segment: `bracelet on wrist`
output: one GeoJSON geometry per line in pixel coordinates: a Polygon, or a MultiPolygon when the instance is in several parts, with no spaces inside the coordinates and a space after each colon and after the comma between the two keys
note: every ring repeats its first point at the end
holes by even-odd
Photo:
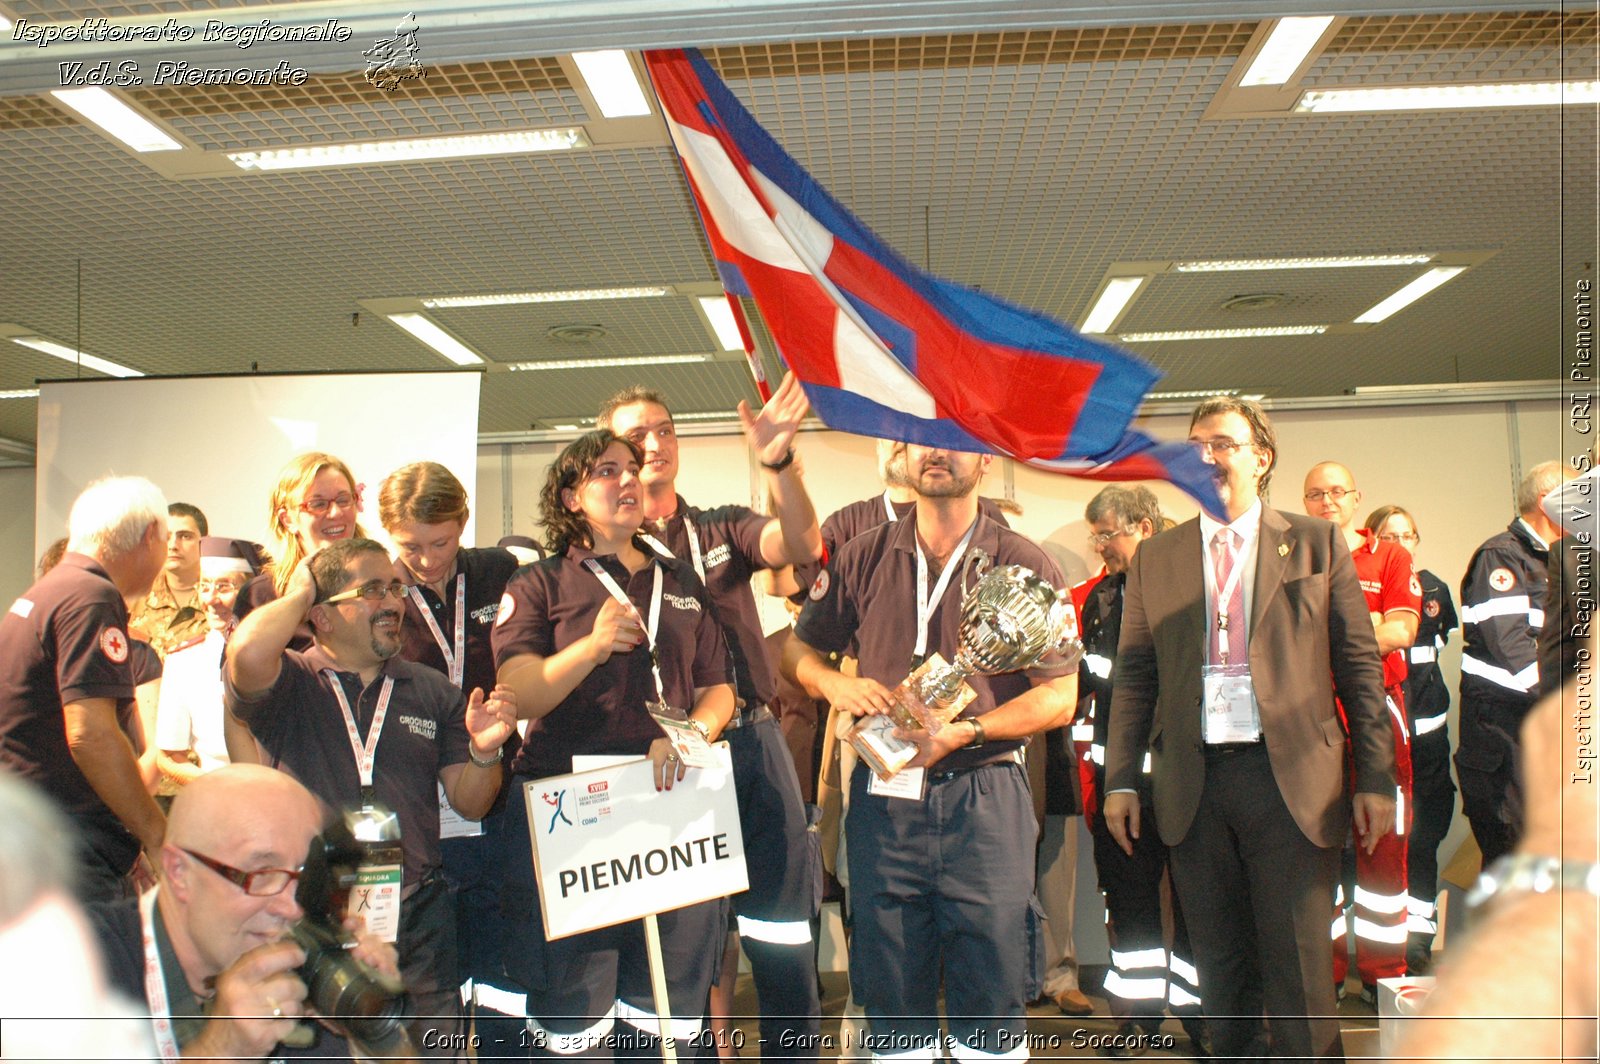
{"type": "Polygon", "coordinates": [[[986,734],[983,726],[978,718],[975,717],[966,719],[973,729],[973,737],[967,746],[974,749],[982,747],[986,742],[986,734]]]}
{"type": "Polygon", "coordinates": [[[796,452],[794,448],[790,447],[779,461],[774,463],[760,462],[763,468],[774,473],[781,472],[793,464],[796,457],[796,452]]]}
{"type": "Polygon", "coordinates": [[[500,764],[503,759],[504,753],[503,746],[496,748],[492,758],[480,759],[475,751],[469,746],[469,758],[472,764],[481,768],[489,768],[500,764]]]}

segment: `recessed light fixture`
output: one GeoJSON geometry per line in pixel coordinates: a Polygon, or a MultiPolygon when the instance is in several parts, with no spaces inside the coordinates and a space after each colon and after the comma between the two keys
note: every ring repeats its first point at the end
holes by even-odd
{"type": "Polygon", "coordinates": [[[1213,390],[1187,390],[1156,392],[1147,393],[1144,397],[1146,401],[1161,401],[1194,400],[1208,398],[1214,396],[1239,396],[1239,389],[1217,389],[1213,390]]]}
{"type": "Polygon", "coordinates": [[[1318,40],[1333,20],[1332,16],[1281,18],[1239,82],[1241,87],[1285,84],[1305,59],[1318,40]]]}
{"type": "Polygon", "coordinates": [[[708,421],[738,419],[737,411],[731,410],[724,411],[706,411],[683,413],[673,413],[672,417],[675,422],[682,421],[708,421]]]}
{"type": "Polygon", "coordinates": [[[225,153],[241,169],[267,171],[391,163],[395,162],[569,150],[591,147],[589,138],[580,126],[553,129],[445,136],[407,140],[333,144],[225,153]]]}
{"type": "Polygon", "coordinates": [[[719,342],[724,350],[743,350],[744,343],[726,295],[699,297],[699,302],[719,342]]]}
{"type": "Polygon", "coordinates": [[[1173,268],[1178,272],[1217,272],[1271,270],[1348,268],[1414,265],[1429,262],[1435,257],[1432,253],[1407,253],[1388,255],[1266,258],[1219,260],[1194,260],[1175,263],[1173,268]]]}
{"type": "Polygon", "coordinates": [[[396,313],[386,315],[390,321],[456,365],[462,366],[483,364],[484,359],[460,341],[446,332],[430,319],[419,313],[396,313]]]}
{"type": "Polygon", "coordinates": [[[1108,331],[1147,280],[1145,276],[1111,278],[1078,331],[1087,334],[1100,334],[1108,331]]]}
{"type": "Polygon", "coordinates": [[[1140,332],[1119,334],[1119,339],[1124,342],[1134,343],[1247,338],[1313,335],[1324,333],[1328,325],[1315,325],[1248,328],[1188,330],[1159,332],[1140,332]]]}
{"type": "Polygon", "coordinates": [[[507,364],[507,368],[512,371],[566,370],[596,368],[604,368],[701,363],[708,361],[712,356],[701,354],[681,354],[652,356],[585,359],[560,359],[527,361],[507,364]]]}
{"type": "Polygon", "coordinates": [[[1578,82],[1535,82],[1462,85],[1425,85],[1378,88],[1308,91],[1302,94],[1293,111],[1304,113],[1332,113],[1592,104],[1600,101],[1600,81],[1578,82]]]}
{"type": "Polygon", "coordinates": [[[13,342],[62,360],[118,378],[143,377],[142,372],[96,356],[78,351],[70,346],[39,335],[9,336],[13,342]]]}
{"type": "Polygon", "coordinates": [[[1372,324],[1383,321],[1466,270],[1466,266],[1434,267],[1412,281],[1355,319],[1355,323],[1372,324]]]}
{"type": "Polygon", "coordinates": [[[37,398],[39,395],[39,389],[29,389],[0,390],[0,400],[37,398]]]}
{"type": "Polygon", "coordinates": [[[109,91],[99,87],[51,90],[51,96],[111,136],[139,152],[152,152],[182,150],[183,145],[109,91]]]}
{"type": "Polygon", "coordinates": [[[572,57],[603,116],[613,118],[649,115],[651,111],[649,103],[625,51],[619,50],[572,52],[572,57]]]}
{"type": "Polygon", "coordinates": [[[557,431],[577,431],[580,427],[576,424],[565,423],[552,425],[552,428],[557,431]]]}
{"type": "Polygon", "coordinates": [[[637,286],[629,287],[555,291],[538,291],[423,298],[423,306],[434,309],[581,301],[649,298],[676,294],[671,286],[637,286]]]}

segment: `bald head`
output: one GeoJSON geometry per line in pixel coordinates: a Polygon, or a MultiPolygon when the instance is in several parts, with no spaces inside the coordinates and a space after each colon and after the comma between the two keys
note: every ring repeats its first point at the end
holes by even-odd
{"type": "Polygon", "coordinates": [[[284,825],[298,833],[301,828],[309,828],[308,838],[320,828],[322,813],[317,800],[303,785],[283,772],[256,764],[233,764],[202,775],[182,789],[174,800],[168,818],[166,842],[175,846],[206,852],[215,847],[252,836],[268,823],[284,825]]]}
{"type": "Polygon", "coordinates": [[[1361,496],[1351,471],[1339,462],[1324,461],[1315,464],[1305,478],[1304,489],[1304,504],[1307,515],[1329,519],[1345,531],[1348,537],[1359,539],[1353,532],[1355,515],[1361,496]]]}

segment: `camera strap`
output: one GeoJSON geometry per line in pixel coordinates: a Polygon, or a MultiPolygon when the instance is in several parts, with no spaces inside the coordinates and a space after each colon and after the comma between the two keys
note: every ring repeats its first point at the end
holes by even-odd
{"type": "MultiPolygon", "coordinates": [[[[658,703],[665,703],[664,687],[659,667],[659,655],[656,634],[659,621],[663,594],[663,567],[658,560],[650,560],[653,571],[653,587],[649,621],[644,630],[650,649],[650,659],[658,703]]],[[[633,604],[621,587],[595,558],[584,559],[584,565],[594,574],[615,600],[628,609],[633,609],[633,604]]]]}
{"type": "Polygon", "coordinates": [[[928,631],[932,613],[942,599],[955,572],[961,568],[961,564],[974,535],[978,522],[976,518],[956,547],[937,580],[930,595],[928,587],[929,571],[928,562],[919,537],[913,533],[917,565],[917,637],[912,659],[919,663],[927,657],[929,637],[928,631]]]}
{"type": "Polygon", "coordinates": [[[466,575],[464,571],[457,574],[455,585],[455,618],[453,651],[434,616],[433,611],[417,585],[407,586],[407,594],[418,610],[443,656],[451,683],[458,688],[463,687],[465,660],[466,575]]]}
{"type": "Polygon", "coordinates": [[[154,912],[158,888],[151,888],[139,898],[139,908],[144,959],[144,975],[146,999],[150,1010],[153,1031],[160,1057],[163,1062],[179,1061],[181,1057],[171,1017],[164,974],[161,963],[154,930],[154,912]]]}

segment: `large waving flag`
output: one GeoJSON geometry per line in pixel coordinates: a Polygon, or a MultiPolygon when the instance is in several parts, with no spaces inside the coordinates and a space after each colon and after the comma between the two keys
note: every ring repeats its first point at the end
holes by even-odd
{"type": "Polygon", "coordinates": [[[1165,479],[1180,487],[1209,509],[1220,510],[1211,468],[1188,444],[1159,443],[1128,426],[1158,372],[1129,353],[1083,336],[1064,324],[982,292],[930,276],[907,262],[832,197],[759,125],[696,50],[649,51],[644,55],[727,291],[754,299],[778,347],[823,422],[839,430],[967,451],[996,451],[1040,468],[1101,480],[1165,479]]]}

